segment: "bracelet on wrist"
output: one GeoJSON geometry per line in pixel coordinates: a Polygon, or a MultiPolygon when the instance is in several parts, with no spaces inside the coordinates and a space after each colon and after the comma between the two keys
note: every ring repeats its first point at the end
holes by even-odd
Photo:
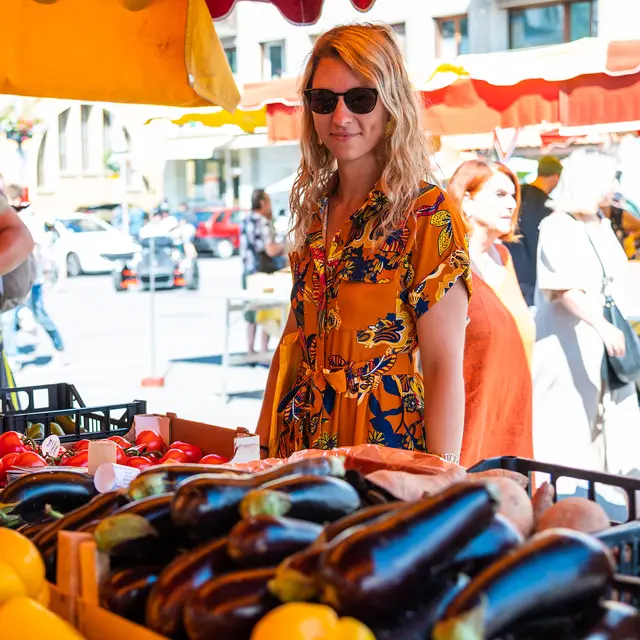
{"type": "Polygon", "coordinates": [[[434,455],[448,462],[455,464],[460,464],[460,456],[456,454],[450,453],[428,452],[432,455],[434,455]]]}

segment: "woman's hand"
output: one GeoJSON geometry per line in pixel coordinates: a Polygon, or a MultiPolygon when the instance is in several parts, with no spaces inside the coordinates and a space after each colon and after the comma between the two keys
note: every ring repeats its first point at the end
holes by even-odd
{"type": "Polygon", "coordinates": [[[612,357],[623,357],[626,352],[625,336],[623,332],[604,318],[602,320],[595,328],[603,342],[608,355],[612,357]]]}

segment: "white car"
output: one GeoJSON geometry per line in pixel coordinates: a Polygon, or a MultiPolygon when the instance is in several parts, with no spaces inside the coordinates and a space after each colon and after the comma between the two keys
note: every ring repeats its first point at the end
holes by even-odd
{"type": "Polygon", "coordinates": [[[58,257],[66,263],[67,272],[70,277],[76,276],[86,273],[105,273],[113,270],[113,262],[104,256],[118,256],[136,253],[140,250],[140,246],[129,236],[93,214],[81,213],[73,213],[66,215],[59,215],[53,222],[53,231],[55,238],[53,248],[58,257]]]}

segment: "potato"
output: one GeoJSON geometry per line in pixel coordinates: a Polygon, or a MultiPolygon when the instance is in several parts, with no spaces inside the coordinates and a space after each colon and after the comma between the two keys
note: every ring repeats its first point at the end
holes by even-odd
{"type": "Polygon", "coordinates": [[[562,500],[549,507],[541,516],[537,524],[536,531],[538,532],[553,528],[566,528],[588,533],[596,533],[609,528],[611,524],[605,511],[599,504],[582,497],[570,497],[562,500]]]}
{"type": "Polygon", "coordinates": [[[502,476],[479,478],[472,479],[471,476],[478,474],[471,474],[467,477],[474,482],[482,482],[497,489],[499,500],[499,507],[497,511],[510,521],[523,536],[527,537],[533,532],[534,526],[534,517],[532,504],[528,494],[519,483],[507,477],[502,476]]]}
{"type": "Polygon", "coordinates": [[[536,527],[541,518],[543,513],[553,505],[555,494],[555,488],[547,482],[544,482],[537,490],[532,500],[534,514],[534,518],[536,523],[536,527]]]}
{"type": "Polygon", "coordinates": [[[421,498],[435,495],[452,485],[464,480],[466,473],[464,467],[454,466],[446,471],[432,475],[425,475],[413,474],[401,471],[385,470],[378,470],[366,475],[367,479],[386,490],[398,499],[406,501],[414,501],[421,498]]]}

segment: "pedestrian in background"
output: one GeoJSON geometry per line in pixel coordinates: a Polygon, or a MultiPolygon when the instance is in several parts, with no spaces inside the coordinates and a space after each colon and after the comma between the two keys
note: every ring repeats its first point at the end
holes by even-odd
{"type": "MultiPolygon", "coordinates": [[[[35,271],[30,294],[25,304],[31,312],[35,321],[43,328],[51,340],[55,350],[54,363],[63,366],[67,364],[64,342],[56,325],[46,310],[44,300],[45,264],[48,241],[45,229],[45,221],[29,207],[23,209],[23,189],[18,185],[13,184],[6,188],[7,196],[12,207],[22,209],[20,217],[29,230],[34,243],[33,254],[35,271]]],[[[9,312],[5,328],[7,340],[7,351],[11,358],[16,358],[17,365],[17,344],[16,335],[20,306],[9,312]]]]}
{"type": "Polygon", "coordinates": [[[518,236],[517,241],[508,243],[516,273],[524,299],[531,308],[534,304],[534,294],[536,282],[536,267],[539,226],[543,219],[550,214],[551,210],[548,205],[549,195],[555,188],[560,178],[563,167],[559,160],[553,156],[544,156],[539,161],[536,179],[530,184],[521,185],[521,195],[520,214],[517,222],[518,236]]]}
{"type": "Polygon", "coordinates": [[[601,209],[611,204],[617,167],[615,159],[601,152],[582,150],[573,153],[564,163],[564,169],[550,205],[554,211],[540,225],[537,267],[538,282],[535,296],[537,333],[533,362],[534,404],[534,455],[541,461],[623,475],[640,468],[640,413],[634,383],[615,389],[609,388],[603,369],[604,354],[623,355],[626,348],[624,334],[603,316],[604,292],[603,269],[606,274],[608,291],[623,315],[629,307],[625,279],[628,267],[626,256],[607,218],[601,213],[601,209]]]}
{"type": "MultiPolygon", "coordinates": [[[[242,223],[240,246],[240,253],[243,264],[243,273],[242,280],[243,288],[247,289],[247,277],[257,273],[273,273],[280,268],[282,262],[277,259],[283,255],[284,245],[275,241],[275,234],[270,196],[262,189],[255,189],[252,194],[251,212],[245,217],[242,223]]],[[[248,324],[247,333],[249,354],[255,354],[255,342],[257,330],[256,311],[247,311],[244,316],[248,324]]],[[[267,353],[270,335],[263,328],[261,339],[261,353],[267,353]]]]}
{"type": "Polygon", "coordinates": [[[463,213],[470,232],[470,255],[474,286],[474,293],[469,305],[464,357],[464,374],[466,402],[461,464],[470,466],[486,458],[501,456],[515,456],[531,458],[533,454],[532,431],[532,383],[530,363],[535,336],[534,322],[521,292],[509,250],[502,242],[516,242],[516,226],[520,196],[518,179],[508,167],[482,159],[475,159],[463,163],[455,172],[448,185],[448,193],[463,213]]]}

